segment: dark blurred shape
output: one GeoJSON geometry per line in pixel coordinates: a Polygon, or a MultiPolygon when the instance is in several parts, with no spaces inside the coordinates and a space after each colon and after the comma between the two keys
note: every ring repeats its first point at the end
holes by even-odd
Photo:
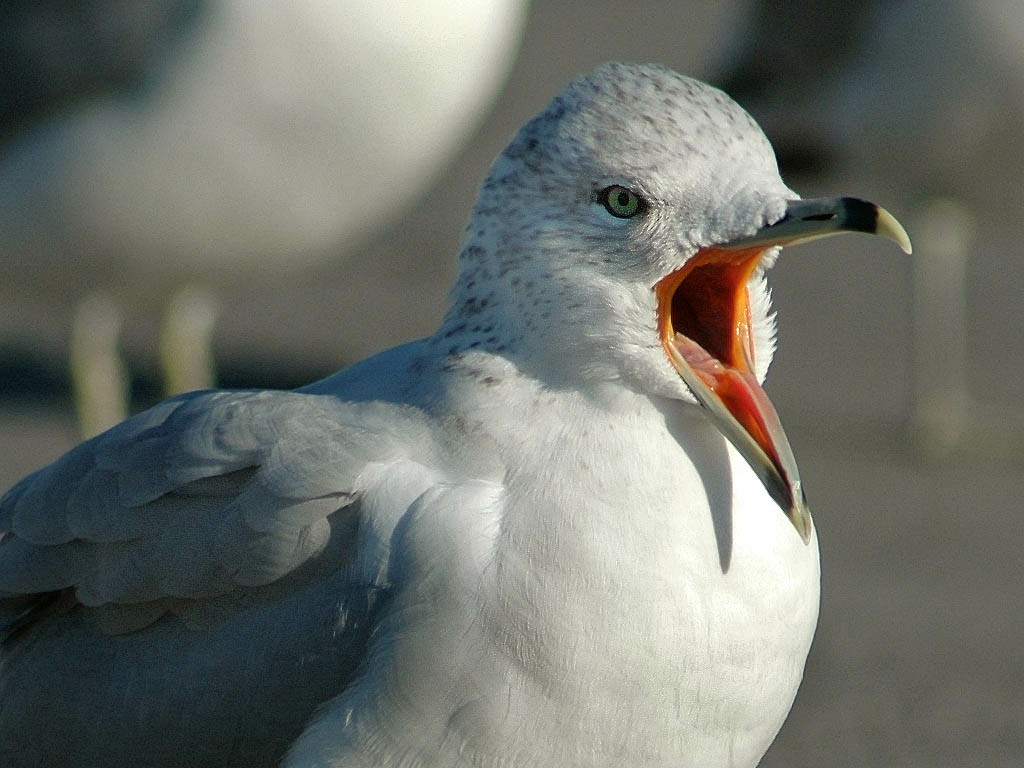
{"type": "Polygon", "coordinates": [[[129,94],[156,81],[168,60],[166,53],[176,42],[194,30],[203,5],[203,0],[86,0],[70,3],[63,0],[9,0],[0,5],[0,152],[7,142],[32,125],[85,100],[99,96],[129,94]]]}
{"type": "Polygon", "coordinates": [[[753,7],[737,43],[737,54],[726,62],[715,83],[748,109],[763,127],[775,147],[783,174],[820,174],[826,171],[835,152],[828,137],[809,113],[810,103],[820,98],[831,82],[861,50],[879,0],[849,0],[845,2],[817,2],[813,0],[759,0],[753,7]]]}

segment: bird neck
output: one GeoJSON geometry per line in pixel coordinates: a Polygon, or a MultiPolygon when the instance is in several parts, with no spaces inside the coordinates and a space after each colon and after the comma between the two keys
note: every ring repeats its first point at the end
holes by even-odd
{"type": "Polygon", "coordinates": [[[460,254],[460,274],[450,296],[450,308],[435,338],[441,354],[459,354],[471,351],[488,352],[508,359],[522,372],[554,388],[571,388],[583,391],[628,379],[629,349],[656,339],[656,317],[653,292],[639,282],[634,285],[608,279],[588,264],[586,255],[551,257],[552,245],[523,256],[523,249],[495,246],[484,237],[471,240],[460,254]],[[625,337],[630,332],[649,335],[647,339],[625,337]]]}

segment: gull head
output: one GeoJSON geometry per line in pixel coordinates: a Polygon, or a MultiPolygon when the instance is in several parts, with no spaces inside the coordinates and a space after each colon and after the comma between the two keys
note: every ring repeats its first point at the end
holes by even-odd
{"type": "Polygon", "coordinates": [[[460,257],[460,271],[442,333],[455,353],[475,349],[500,354],[548,387],[569,387],[594,394],[625,389],[654,398],[667,398],[698,405],[748,462],[806,542],[811,525],[796,464],[777,415],[761,386],[775,350],[775,324],[765,275],[782,246],[847,231],[877,232],[910,249],[905,232],[888,213],[872,204],[849,198],[803,201],[782,182],[771,145],[751,117],[720,90],[656,65],[606,64],[570,83],[542,112],[525,125],[496,160],[479,194],[460,257]]]}

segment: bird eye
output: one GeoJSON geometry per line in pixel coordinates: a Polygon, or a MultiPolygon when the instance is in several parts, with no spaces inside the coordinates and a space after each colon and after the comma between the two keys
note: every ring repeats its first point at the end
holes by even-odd
{"type": "Polygon", "coordinates": [[[598,199],[610,214],[619,218],[632,218],[646,209],[646,203],[638,194],[627,188],[617,185],[612,185],[600,191],[598,199]]]}

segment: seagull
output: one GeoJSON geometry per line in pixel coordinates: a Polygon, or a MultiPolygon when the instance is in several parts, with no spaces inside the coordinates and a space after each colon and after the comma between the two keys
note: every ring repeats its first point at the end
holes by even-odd
{"type": "Polygon", "coordinates": [[[762,384],[774,351],[774,321],[765,276],[782,246],[849,231],[879,234],[910,250],[906,232],[886,210],[854,198],[802,200],[780,180],[772,148],[753,120],[724,93],[657,65],[606,64],[575,80],[516,135],[488,172],[467,228],[449,310],[435,335],[386,351],[297,391],[207,391],[174,397],[90,440],[15,486],[0,500],[0,593],[4,631],[0,669],[0,762],[6,766],[263,766],[356,768],[410,766],[608,767],[634,766],[755,766],[777,733],[794,699],[817,620],[820,566],[815,529],[790,445],[762,384]]]}

